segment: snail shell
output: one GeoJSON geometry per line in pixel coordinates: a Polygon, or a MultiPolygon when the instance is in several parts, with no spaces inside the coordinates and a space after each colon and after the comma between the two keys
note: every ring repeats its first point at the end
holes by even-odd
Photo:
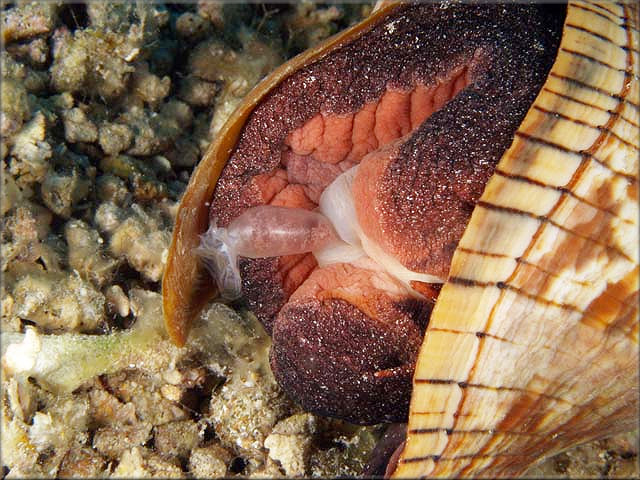
{"type": "MultiPolygon", "coordinates": [[[[406,444],[394,475],[402,477],[435,476],[513,476],[523,473],[531,464],[572,445],[637,427],[638,400],[638,127],[640,123],[638,75],[638,6],[626,4],[571,2],[568,7],[561,47],[549,77],[487,185],[453,257],[449,278],[437,300],[416,366],[406,444]]],[[[206,274],[194,251],[208,224],[208,207],[218,178],[251,112],[267,93],[288,75],[356,38],[396,7],[387,3],[370,18],[279,68],[247,97],[241,108],[234,113],[193,174],[179,210],[163,283],[165,324],[174,342],[183,345],[191,319],[216,293],[205,280],[206,274]]]]}
{"type": "Polygon", "coordinates": [[[453,257],[450,275],[438,298],[419,356],[415,373],[406,444],[394,475],[398,477],[444,476],[517,476],[538,460],[581,442],[637,428],[638,414],[638,162],[639,88],[638,79],[638,5],[570,2],[557,59],[546,82],[485,189],[453,257]]]}

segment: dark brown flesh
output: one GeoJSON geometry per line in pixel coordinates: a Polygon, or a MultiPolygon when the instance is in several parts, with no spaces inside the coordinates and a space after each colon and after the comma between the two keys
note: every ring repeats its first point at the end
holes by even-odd
{"type": "MultiPolygon", "coordinates": [[[[220,178],[213,197],[210,215],[222,227],[249,207],[269,203],[314,208],[318,192],[341,171],[364,159],[374,178],[355,187],[363,201],[358,211],[365,232],[409,269],[446,277],[452,256],[478,198],[543,83],[555,57],[563,20],[562,9],[532,5],[447,5],[420,4],[399,9],[361,37],[285,79],[254,109],[220,178]],[[370,105],[379,105],[388,91],[415,91],[417,85],[448,85],[446,103],[417,126],[379,134],[377,145],[368,149],[355,142],[341,162],[297,154],[290,146],[292,131],[301,132],[321,112],[324,130],[370,105]],[[295,184],[292,164],[302,162],[308,183],[295,184]]],[[[310,254],[291,257],[240,260],[244,297],[273,337],[271,361],[274,374],[286,392],[310,411],[362,423],[406,420],[414,364],[436,292],[422,300],[404,299],[371,288],[378,301],[373,307],[364,296],[336,294],[341,277],[331,274],[332,288],[306,289],[318,293],[292,296],[319,268],[310,254]]],[[[334,152],[326,144],[313,151],[320,157],[321,150],[334,152]]]]}
{"type": "Polygon", "coordinates": [[[397,463],[397,457],[404,446],[407,430],[407,424],[403,423],[394,423],[388,425],[386,430],[370,454],[368,462],[362,475],[368,478],[383,477],[389,478],[390,474],[388,473],[394,470],[397,463]]]}

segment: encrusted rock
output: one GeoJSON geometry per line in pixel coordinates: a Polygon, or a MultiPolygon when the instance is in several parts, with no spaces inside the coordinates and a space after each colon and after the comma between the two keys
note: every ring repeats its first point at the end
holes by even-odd
{"type": "Polygon", "coordinates": [[[112,458],[117,458],[126,450],[136,446],[140,446],[146,443],[151,436],[152,424],[140,422],[133,425],[121,425],[117,426],[100,428],[95,432],[93,440],[93,448],[103,455],[112,458]]]}
{"type": "Polygon", "coordinates": [[[283,61],[278,49],[258,41],[248,35],[242,36],[243,48],[240,52],[231,49],[218,40],[206,40],[197,45],[189,58],[189,69],[195,77],[211,82],[217,82],[222,84],[221,93],[217,96],[215,111],[211,128],[214,134],[218,132],[228,117],[238,104],[241,98],[266,74],[283,61]]]}
{"type": "Polygon", "coordinates": [[[16,81],[12,80],[2,80],[0,83],[0,95],[4,98],[0,112],[0,134],[4,137],[11,135],[20,130],[24,122],[28,119],[30,114],[29,109],[30,109],[26,89],[16,81]]]}
{"type": "Polygon", "coordinates": [[[38,452],[45,452],[55,447],[60,460],[68,448],[74,444],[82,444],[87,438],[86,431],[88,424],[88,402],[86,396],[80,395],[73,398],[57,398],[43,411],[37,411],[34,415],[28,433],[30,441],[38,452]]]}
{"type": "Polygon", "coordinates": [[[247,475],[247,478],[252,479],[275,478],[284,478],[281,468],[278,463],[271,459],[272,458],[267,457],[264,464],[253,470],[247,475]]]}
{"type": "Polygon", "coordinates": [[[197,107],[205,107],[213,105],[216,96],[220,89],[217,83],[211,82],[192,76],[188,76],[181,82],[180,86],[179,97],[190,105],[197,107]]]}
{"type": "Polygon", "coordinates": [[[0,74],[3,80],[13,80],[21,82],[26,78],[26,68],[24,64],[15,60],[7,51],[2,51],[0,54],[0,67],[1,69],[0,74]]]}
{"type": "Polygon", "coordinates": [[[57,125],[63,114],[67,110],[73,108],[75,101],[72,94],[68,92],[62,92],[64,93],[49,96],[47,97],[30,97],[30,99],[34,101],[35,105],[33,108],[43,114],[46,121],[47,126],[57,125]]]}
{"type": "Polygon", "coordinates": [[[210,408],[211,414],[210,419],[214,425],[217,435],[222,441],[224,445],[234,445],[242,455],[255,464],[261,464],[264,460],[263,445],[266,438],[277,421],[284,413],[288,407],[288,402],[279,389],[270,372],[256,364],[243,364],[239,362],[227,382],[212,399],[210,408]]]}
{"type": "Polygon", "coordinates": [[[212,116],[208,113],[201,113],[195,116],[193,131],[193,140],[198,146],[202,155],[206,151],[213,137],[213,135],[210,127],[212,116]]]}
{"type": "Polygon", "coordinates": [[[173,100],[163,104],[160,112],[165,118],[174,122],[177,124],[177,128],[182,129],[190,127],[193,121],[193,113],[190,107],[185,103],[178,100],[173,100]]]}
{"type": "Polygon", "coordinates": [[[28,265],[27,270],[34,267],[28,263],[38,261],[49,271],[60,271],[61,257],[61,250],[52,245],[55,238],[49,235],[52,216],[48,209],[31,202],[25,202],[15,208],[12,215],[7,216],[5,220],[5,227],[2,238],[2,255],[0,259],[2,272],[11,269],[12,264],[16,262],[28,265]]]}
{"type": "Polygon", "coordinates": [[[14,378],[10,378],[4,386],[3,394],[5,398],[5,405],[11,408],[9,414],[13,415],[23,422],[30,422],[36,411],[39,400],[37,387],[31,383],[25,382],[20,382],[14,378]]]}
{"type": "Polygon", "coordinates": [[[127,317],[130,312],[130,304],[127,296],[119,285],[112,285],[105,290],[105,295],[107,303],[107,307],[110,312],[115,312],[121,317],[127,317]]]}
{"type": "Polygon", "coordinates": [[[164,6],[152,3],[112,2],[88,2],[86,5],[86,10],[92,27],[97,29],[108,30],[120,33],[126,33],[133,27],[134,30],[143,29],[145,41],[151,41],[155,39],[157,35],[157,28],[164,26],[168,22],[169,18],[168,12],[164,6]]]}
{"type": "Polygon", "coordinates": [[[199,15],[203,17],[208,19],[217,29],[222,29],[224,26],[224,16],[223,11],[224,3],[212,2],[205,0],[199,0],[197,6],[197,11],[199,15]]]}
{"type": "Polygon", "coordinates": [[[76,107],[66,111],[63,114],[63,121],[65,132],[65,138],[69,143],[86,142],[90,143],[98,140],[98,130],[94,123],[90,120],[82,109],[76,107]]]}
{"type": "Polygon", "coordinates": [[[264,444],[269,451],[269,457],[278,462],[284,470],[285,475],[290,476],[303,476],[308,474],[308,463],[309,451],[313,435],[316,429],[316,424],[315,417],[310,414],[298,414],[287,418],[277,423],[269,436],[265,439],[264,444]]]}
{"type": "Polygon", "coordinates": [[[550,458],[531,468],[524,475],[529,478],[632,478],[637,471],[638,431],[619,435],[603,440],[582,445],[550,458]]]}
{"type": "Polygon", "coordinates": [[[196,144],[190,139],[178,139],[174,148],[166,153],[166,157],[170,160],[171,164],[178,167],[192,167],[200,160],[200,150],[196,144]]]}
{"type": "Polygon", "coordinates": [[[80,170],[76,168],[68,169],[59,172],[50,170],[45,178],[41,188],[42,200],[49,209],[58,215],[64,218],[69,218],[75,205],[86,198],[90,190],[92,183],[80,170]]]}
{"type": "Polygon", "coordinates": [[[79,448],[74,448],[68,451],[64,457],[57,473],[58,478],[93,478],[103,476],[107,465],[105,458],[90,448],[84,447],[79,448]]]}
{"type": "Polygon", "coordinates": [[[144,62],[138,65],[133,75],[131,85],[132,90],[140,99],[149,104],[155,106],[167,96],[171,86],[171,81],[169,77],[165,76],[161,78],[150,72],[147,64],[144,62]]]}
{"type": "Polygon", "coordinates": [[[20,181],[25,183],[42,182],[44,179],[49,167],[48,161],[52,156],[52,148],[45,140],[46,124],[44,115],[39,112],[34,117],[22,130],[13,137],[13,146],[11,150],[12,160],[10,164],[10,172],[14,175],[20,177],[20,181]]]}
{"type": "Polygon", "coordinates": [[[167,478],[181,478],[185,476],[176,462],[171,462],[163,458],[146,448],[140,447],[136,447],[125,451],[122,455],[119,463],[112,474],[112,478],[139,478],[144,477],[167,478]]]}
{"type": "Polygon", "coordinates": [[[96,181],[96,192],[99,200],[105,202],[111,202],[122,206],[131,195],[124,181],[120,178],[111,174],[105,174],[98,177],[96,181]]]}
{"type": "Polygon", "coordinates": [[[189,470],[192,475],[197,478],[215,478],[227,476],[228,470],[228,466],[233,458],[232,454],[217,443],[213,443],[203,447],[193,449],[189,458],[189,470]]]}
{"type": "Polygon", "coordinates": [[[381,436],[380,427],[356,426],[342,421],[322,418],[317,418],[317,428],[316,437],[309,454],[309,475],[314,477],[357,476],[361,475],[370,459],[370,455],[381,436]]]}
{"type": "Polygon", "coordinates": [[[104,152],[109,155],[116,155],[129,147],[133,139],[133,132],[127,125],[119,123],[114,123],[106,122],[99,127],[99,143],[104,152]]]}
{"type": "Polygon", "coordinates": [[[13,286],[12,293],[15,303],[14,307],[15,314],[21,318],[30,320],[42,328],[47,329],[71,331],[93,331],[104,318],[104,296],[87,282],[83,281],[78,275],[43,271],[33,271],[22,275],[13,286]]]}
{"type": "Polygon", "coordinates": [[[12,295],[6,292],[4,285],[0,285],[0,328],[5,332],[19,332],[22,326],[20,319],[13,313],[14,303],[12,295]]]}
{"type": "Polygon", "coordinates": [[[113,98],[119,96],[126,90],[129,76],[135,69],[129,62],[135,58],[139,52],[140,46],[140,40],[134,32],[126,37],[115,33],[86,29],[75,31],[73,35],[63,30],[58,31],[54,41],[53,55],[54,61],[51,69],[52,79],[52,86],[59,92],[69,91],[101,96],[105,98],[113,98]]]}
{"type": "Polygon", "coordinates": [[[92,419],[97,425],[102,426],[117,424],[120,425],[134,425],[137,421],[135,411],[135,406],[131,403],[126,403],[122,402],[113,395],[102,388],[94,388],[89,392],[90,410],[92,419]]]}
{"type": "MultiPolygon", "coordinates": [[[[137,420],[154,425],[160,425],[186,419],[188,414],[177,404],[164,398],[160,391],[156,376],[143,373],[137,370],[110,376],[107,379],[108,388],[122,402],[127,404],[131,403],[135,409],[137,420]]],[[[162,359],[150,359],[157,363],[162,359]]],[[[157,356],[161,352],[155,352],[157,356]]]]}
{"type": "Polygon", "coordinates": [[[23,204],[16,208],[14,215],[6,219],[6,229],[11,235],[12,240],[14,244],[24,244],[33,247],[33,243],[43,240],[49,234],[49,228],[52,218],[51,214],[45,209],[34,204],[23,204]]]}
{"type": "Polygon", "coordinates": [[[190,12],[186,12],[180,15],[176,21],[176,31],[180,36],[192,39],[197,39],[205,36],[210,28],[210,24],[203,16],[190,12]]]}
{"type": "Polygon", "coordinates": [[[54,25],[56,20],[56,13],[59,7],[56,3],[39,3],[35,2],[18,6],[8,10],[3,9],[2,22],[2,38],[4,43],[27,38],[37,35],[50,32],[54,25]]]}
{"type": "Polygon", "coordinates": [[[136,4],[132,2],[88,2],[86,5],[86,12],[92,27],[99,29],[112,31],[124,34],[131,23],[131,19],[135,17],[136,13],[136,4]]]}
{"type": "Polygon", "coordinates": [[[65,236],[68,246],[68,262],[69,266],[78,272],[82,278],[90,281],[95,285],[100,287],[110,281],[113,277],[115,270],[119,264],[117,260],[107,255],[103,251],[103,240],[97,231],[89,227],[85,222],[78,220],[70,220],[65,226],[65,236]]]}
{"type": "Polygon", "coordinates": [[[163,272],[170,240],[170,233],[168,229],[163,227],[159,222],[148,215],[137,205],[132,215],[127,218],[113,230],[109,243],[109,250],[116,257],[124,257],[131,266],[152,281],[159,281],[163,272]]]}
{"type": "Polygon", "coordinates": [[[201,439],[198,426],[193,420],[183,420],[167,423],[156,427],[155,434],[155,446],[158,453],[168,456],[175,456],[187,458],[190,451],[197,447],[201,439]]]}
{"type": "Polygon", "coordinates": [[[113,232],[125,218],[125,214],[124,210],[120,208],[112,202],[104,202],[97,208],[95,216],[95,222],[102,231],[109,233],[113,232]]]}
{"type": "Polygon", "coordinates": [[[133,194],[137,199],[146,201],[154,199],[164,198],[167,194],[167,188],[165,184],[158,180],[155,170],[150,164],[131,156],[122,155],[103,157],[100,163],[100,167],[103,172],[112,174],[127,180],[133,189],[133,194]]]}
{"type": "Polygon", "coordinates": [[[32,66],[41,67],[46,63],[48,59],[49,47],[45,39],[41,37],[38,37],[27,43],[10,44],[6,46],[7,51],[14,57],[27,62],[32,66]]]}
{"type": "Polygon", "coordinates": [[[335,21],[341,18],[344,13],[340,7],[333,5],[323,8],[319,8],[311,2],[305,1],[297,2],[292,13],[288,15],[285,21],[285,25],[291,36],[290,40],[291,48],[295,51],[301,51],[306,49],[329,37],[337,31],[337,26],[335,21]]]}
{"type": "Polygon", "coordinates": [[[141,156],[152,155],[163,151],[170,147],[172,140],[173,142],[181,130],[175,126],[177,131],[170,137],[164,137],[160,135],[159,128],[162,124],[164,119],[157,115],[155,112],[147,111],[137,105],[130,108],[118,118],[119,122],[126,124],[131,128],[134,134],[133,140],[133,144],[126,152],[131,155],[137,155],[141,156]]]}
{"type": "MultiPolygon", "coordinates": [[[[6,50],[0,53],[0,71],[3,81],[11,81],[16,82],[28,92],[37,94],[45,91],[49,81],[49,76],[48,71],[34,69],[20,61],[15,60],[6,50]]],[[[29,55],[31,53],[38,55],[36,52],[31,52],[28,45],[14,44],[12,50],[17,57],[29,55]]],[[[7,99],[3,97],[3,109],[13,107],[4,104],[7,99]]],[[[29,61],[28,56],[25,60],[29,61]]],[[[34,43],[38,42],[34,40],[34,43]]]]}
{"type": "Polygon", "coordinates": [[[27,433],[28,425],[16,416],[10,417],[10,411],[8,407],[1,410],[2,416],[2,436],[0,436],[0,440],[2,448],[2,456],[3,464],[12,466],[10,474],[15,478],[24,478],[28,475],[44,478],[45,469],[42,465],[38,464],[38,456],[35,451],[35,447],[31,443],[27,433]]]}

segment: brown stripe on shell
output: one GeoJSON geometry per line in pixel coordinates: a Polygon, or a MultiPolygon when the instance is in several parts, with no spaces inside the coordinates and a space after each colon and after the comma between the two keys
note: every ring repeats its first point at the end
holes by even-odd
{"type": "MultiPolygon", "coordinates": [[[[489,288],[494,287],[500,290],[509,290],[517,294],[525,297],[537,303],[552,305],[560,309],[582,314],[581,321],[588,322],[592,325],[597,325],[601,328],[606,328],[609,330],[619,329],[626,333],[629,331],[630,326],[619,326],[613,323],[609,323],[600,315],[597,307],[591,307],[587,310],[582,310],[574,305],[556,302],[545,298],[535,293],[528,292],[519,287],[503,282],[478,282],[477,280],[458,277],[451,277],[447,280],[452,284],[476,288],[489,288]]],[[[624,302],[616,298],[609,292],[603,293],[604,301],[608,306],[612,303],[624,307],[629,307],[624,302]]],[[[515,343],[485,332],[475,332],[475,335],[480,338],[488,337],[493,338],[509,343],[515,343]]],[[[451,329],[436,328],[429,329],[432,331],[444,331],[455,332],[451,329]]],[[[470,333],[459,331],[455,333],[470,333]]]]}
{"type": "Polygon", "coordinates": [[[612,174],[621,176],[625,178],[629,181],[634,181],[636,177],[614,169],[602,160],[598,158],[588,151],[584,152],[577,152],[567,147],[549,140],[523,132],[516,132],[516,136],[524,139],[529,142],[534,143],[548,147],[570,155],[581,156],[585,159],[592,160],[609,170],[612,174]]]}
{"type": "MultiPolygon", "coordinates": [[[[595,10],[593,11],[598,10],[606,12],[614,17],[612,18],[607,15],[607,18],[611,19],[612,21],[616,21],[617,25],[622,25],[619,23],[617,23],[617,19],[619,19],[619,12],[615,12],[611,10],[605,6],[601,3],[600,3],[595,2],[590,5],[595,10]]],[[[582,6],[579,3],[578,6],[582,6]]],[[[584,7],[582,8],[586,8],[588,7],[584,7]]]]}
{"type": "MultiPolygon", "coordinates": [[[[524,455],[516,454],[511,454],[505,453],[500,455],[492,454],[479,455],[477,454],[466,454],[458,455],[450,457],[443,457],[439,455],[430,455],[419,457],[414,457],[406,459],[401,459],[400,462],[404,463],[421,462],[427,460],[434,460],[440,462],[456,462],[461,459],[480,458],[492,458],[500,456],[508,457],[521,458],[525,457],[524,455]]],[[[416,477],[419,478],[428,478],[425,474],[425,476],[416,477]]]]}
{"type": "Polygon", "coordinates": [[[415,382],[419,384],[423,383],[430,384],[435,384],[456,385],[462,389],[482,389],[500,391],[525,392],[530,393],[537,396],[541,396],[555,400],[564,403],[571,404],[566,399],[545,394],[542,392],[538,392],[521,388],[505,386],[497,386],[472,383],[461,381],[457,381],[446,379],[433,379],[415,378],[415,382]]]}
{"type": "Polygon", "coordinates": [[[592,62],[609,69],[631,75],[638,79],[638,75],[634,72],[630,73],[625,70],[614,66],[607,62],[599,59],[593,56],[574,50],[567,48],[561,48],[562,51],[569,54],[586,60],[592,62]]]}
{"type": "Polygon", "coordinates": [[[579,99],[571,96],[565,93],[561,93],[554,90],[546,86],[543,89],[543,91],[550,93],[563,99],[568,101],[577,103],[609,114],[613,114],[617,115],[624,121],[628,123],[632,126],[638,128],[640,125],[632,120],[634,119],[627,118],[618,113],[603,108],[596,105],[590,104],[579,99]]]}
{"type": "MultiPolygon", "coordinates": [[[[524,182],[530,184],[540,187],[557,191],[567,195],[589,206],[602,211],[608,214],[622,222],[634,225],[636,223],[629,219],[617,216],[617,213],[609,208],[605,207],[576,194],[576,193],[563,186],[550,185],[528,177],[523,175],[511,174],[498,169],[495,169],[494,174],[507,178],[514,181],[524,182]]],[[[478,252],[484,255],[499,256],[505,256],[500,254],[484,252],[478,252]]],[[[461,251],[468,251],[468,249],[461,248],[461,251]]],[[[519,262],[521,259],[516,258],[519,262]]]]}
{"type": "MultiPolygon", "coordinates": [[[[511,258],[510,256],[506,255],[483,251],[479,250],[475,250],[463,247],[459,247],[457,250],[461,253],[466,254],[492,258],[511,258]]],[[[558,273],[541,267],[521,257],[516,257],[512,260],[516,262],[538,270],[547,276],[561,278],[558,273]]],[[[568,281],[581,286],[588,286],[591,285],[587,282],[574,279],[567,279],[562,277],[564,281],[568,281]]]]}
{"type": "MultiPolygon", "coordinates": [[[[576,237],[581,238],[602,246],[613,254],[622,256],[629,261],[633,260],[624,252],[613,246],[606,245],[602,239],[597,236],[592,237],[586,236],[568,228],[551,219],[549,215],[536,215],[524,210],[489,203],[481,200],[476,205],[476,207],[507,213],[513,215],[519,215],[528,217],[537,221],[542,225],[546,223],[558,229],[568,233],[576,237]]],[[[554,208],[550,214],[556,209],[554,208]]],[[[560,196],[563,198],[564,194],[560,196]]]]}
{"type": "Polygon", "coordinates": [[[594,125],[587,121],[565,115],[556,111],[546,109],[543,107],[535,105],[533,108],[545,115],[549,115],[559,119],[561,119],[580,125],[599,130],[602,132],[607,134],[614,138],[628,147],[634,150],[638,151],[639,147],[634,143],[623,138],[618,134],[604,126],[594,125]]]}
{"type": "Polygon", "coordinates": [[[632,102],[618,94],[610,91],[605,90],[596,86],[589,84],[577,79],[561,75],[551,71],[550,76],[554,77],[564,82],[566,82],[576,86],[590,90],[615,99],[620,102],[624,102],[638,111],[640,108],[638,105],[632,102]]]}
{"type": "Polygon", "coordinates": [[[535,293],[531,293],[526,291],[521,288],[506,282],[479,282],[473,279],[457,277],[453,276],[448,279],[448,283],[472,287],[479,287],[481,288],[494,287],[500,290],[509,290],[525,297],[535,302],[554,306],[565,310],[582,313],[580,309],[574,305],[556,302],[545,298],[535,293]]]}
{"type": "Polygon", "coordinates": [[[609,15],[601,12],[603,10],[617,17],[617,14],[614,14],[605,8],[600,5],[593,3],[589,4],[589,6],[575,3],[573,8],[581,9],[585,11],[593,14],[608,21],[617,26],[621,27],[623,24],[618,22],[619,18],[613,18],[609,15]]]}
{"type": "Polygon", "coordinates": [[[602,40],[621,49],[625,51],[633,51],[640,54],[640,50],[634,48],[626,45],[620,45],[614,41],[610,38],[603,35],[587,27],[574,24],[570,23],[565,24],[565,28],[569,28],[574,29],[578,31],[586,33],[591,36],[598,39],[602,40]]]}
{"type": "Polygon", "coordinates": [[[430,331],[451,332],[449,333],[464,334],[473,333],[479,338],[488,337],[496,340],[505,342],[509,343],[513,343],[511,340],[494,335],[488,333],[483,331],[469,332],[458,330],[441,328],[433,327],[430,331]]]}
{"type": "Polygon", "coordinates": [[[411,434],[422,435],[443,432],[449,436],[452,435],[486,435],[501,434],[518,435],[538,437],[547,436],[547,433],[542,433],[526,431],[503,430],[487,429],[474,429],[460,430],[438,427],[439,428],[434,428],[412,429],[407,432],[411,434]]]}

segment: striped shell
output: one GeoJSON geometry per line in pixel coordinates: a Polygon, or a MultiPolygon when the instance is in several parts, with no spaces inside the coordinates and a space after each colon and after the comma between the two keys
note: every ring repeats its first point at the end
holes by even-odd
{"type": "Polygon", "coordinates": [[[487,186],[453,258],[449,280],[441,292],[427,330],[416,369],[406,445],[394,475],[398,477],[443,476],[515,476],[523,473],[532,463],[578,443],[638,427],[638,155],[639,95],[638,10],[636,5],[573,2],[569,5],[560,51],[548,79],[487,186]]]}
{"type": "MultiPolygon", "coordinates": [[[[416,368],[406,444],[394,475],[400,477],[441,476],[516,476],[541,459],[582,442],[637,428],[638,400],[638,131],[640,120],[638,73],[638,8],[629,4],[570,2],[560,51],[547,81],[490,180],[453,257],[449,280],[442,289],[428,327],[416,368]]],[[[356,37],[394,8],[386,4],[367,20],[282,66],[247,97],[242,107],[235,112],[194,173],[180,207],[163,283],[164,313],[169,335],[178,344],[184,344],[190,320],[214,293],[197,282],[203,270],[192,252],[208,222],[208,204],[217,180],[250,113],[274,85],[293,72],[356,37]]]]}

